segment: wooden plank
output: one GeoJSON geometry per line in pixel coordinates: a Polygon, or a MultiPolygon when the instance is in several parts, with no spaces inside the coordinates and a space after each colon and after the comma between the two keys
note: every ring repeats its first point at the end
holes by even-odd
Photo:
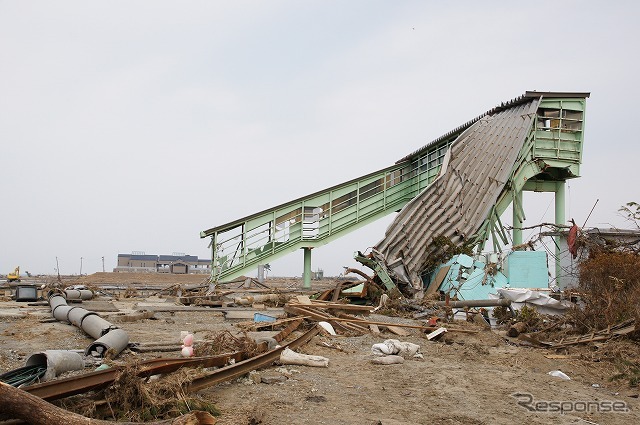
{"type": "Polygon", "coordinates": [[[390,325],[386,325],[386,328],[391,332],[397,335],[402,336],[408,336],[412,334],[401,327],[394,326],[390,325]]]}
{"type": "Polygon", "coordinates": [[[331,296],[332,290],[330,289],[328,290],[326,290],[323,292],[321,294],[316,300],[317,301],[321,301],[325,300],[331,296]]]}
{"type": "Polygon", "coordinates": [[[425,296],[431,295],[436,292],[442,283],[450,269],[451,266],[444,266],[439,270],[434,279],[429,286],[425,292],[425,296]]]}
{"type": "Polygon", "coordinates": [[[301,304],[308,305],[313,304],[307,295],[299,295],[295,297],[297,301],[301,304]]]}
{"type": "Polygon", "coordinates": [[[342,289],[343,285],[343,283],[338,283],[333,291],[332,298],[331,296],[331,301],[334,302],[338,300],[340,296],[340,293],[342,289]]]}
{"type": "Polygon", "coordinates": [[[321,302],[317,300],[312,300],[308,303],[299,303],[292,300],[287,303],[291,305],[311,306],[315,308],[326,309],[338,309],[346,311],[355,311],[359,312],[368,313],[372,311],[374,307],[370,306],[328,302],[321,302]]]}

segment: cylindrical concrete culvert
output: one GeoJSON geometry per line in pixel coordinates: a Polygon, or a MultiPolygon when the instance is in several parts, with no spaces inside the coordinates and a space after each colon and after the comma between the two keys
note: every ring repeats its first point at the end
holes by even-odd
{"type": "Polygon", "coordinates": [[[90,355],[96,357],[104,357],[110,348],[115,356],[127,347],[129,340],[128,334],[123,329],[113,329],[90,345],[85,351],[85,355],[89,356],[90,355]]]}
{"type": "Polygon", "coordinates": [[[90,355],[98,357],[103,357],[110,348],[114,357],[127,347],[129,340],[128,334],[123,330],[112,324],[95,313],[80,307],[72,307],[68,306],[64,297],[59,293],[49,293],[49,303],[54,317],[58,320],[68,322],[80,328],[86,333],[96,339],[85,351],[86,355],[90,355]]]}
{"type": "Polygon", "coordinates": [[[66,350],[46,350],[46,351],[35,353],[28,357],[26,361],[26,366],[36,366],[34,365],[46,366],[47,369],[43,379],[45,381],[53,379],[63,373],[69,371],[84,369],[84,364],[82,356],[77,352],[66,350]]]}

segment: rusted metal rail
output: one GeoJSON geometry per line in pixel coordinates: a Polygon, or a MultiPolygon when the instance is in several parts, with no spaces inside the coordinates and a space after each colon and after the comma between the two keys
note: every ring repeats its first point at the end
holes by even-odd
{"type": "MultiPolygon", "coordinates": [[[[34,385],[22,389],[45,400],[54,400],[103,388],[114,382],[121,367],[116,367],[107,370],[92,372],[85,374],[34,385]]],[[[186,359],[180,358],[169,358],[148,360],[140,363],[141,368],[139,376],[144,377],[162,373],[174,372],[182,367],[194,367],[198,366],[209,367],[221,367],[227,365],[232,359],[239,364],[248,356],[243,352],[236,352],[221,355],[186,359]]],[[[299,318],[273,337],[276,341],[281,342],[296,329],[304,320],[299,318]]],[[[266,343],[258,349],[266,350],[266,343]]]]}
{"type": "MultiPolygon", "coordinates": [[[[29,386],[22,389],[45,400],[50,401],[103,388],[114,382],[123,367],[115,367],[105,370],[97,371],[29,386]]],[[[173,372],[183,367],[190,367],[201,366],[205,367],[224,366],[232,359],[240,362],[246,355],[243,351],[234,353],[215,356],[185,359],[181,358],[169,359],[155,359],[141,362],[140,378],[161,373],[168,373],[173,372]]]]}
{"type": "Polygon", "coordinates": [[[305,344],[320,332],[317,325],[315,326],[300,337],[289,343],[259,355],[232,365],[224,367],[200,378],[193,380],[186,389],[189,392],[196,392],[222,382],[236,378],[252,371],[269,365],[278,360],[282,351],[286,348],[295,349],[305,344]]]}

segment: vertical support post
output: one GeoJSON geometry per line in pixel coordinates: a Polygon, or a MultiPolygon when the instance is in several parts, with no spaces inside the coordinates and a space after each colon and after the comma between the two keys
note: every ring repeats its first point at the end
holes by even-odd
{"type": "Polygon", "coordinates": [[[209,286],[206,294],[212,294],[215,290],[218,277],[216,273],[216,266],[218,263],[216,256],[216,250],[217,232],[211,236],[210,248],[211,246],[211,260],[210,269],[209,286]]]}
{"type": "Polygon", "coordinates": [[[304,266],[303,277],[304,281],[303,288],[306,289],[311,289],[311,249],[313,248],[307,247],[303,247],[304,257],[304,266]]]}
{"type": "Polygon", "coordinates": [[[523,199],[522,191],[515,190],[512,205],[512,223],[513,229],[512,234],[513,242],[513,246],[521,245],[523,242],[523,232],[521,228],[522,224],[520,215],[519,210],[522,205],[522,197],[523,199]]]}
{"type": "MultiPolygon", "coordinates": [[[[559,226],[563,226],[566,224],[565,211],[565,181],[556,182],[555,203],[555,224],[559,226]]],[[[556,236],[556,246],[555,251],[556,257],[555,261],[556,265],[555,269],[556,281],[556,285],[561,288],[562,288],[560,276],[561,276],[562,272],[560,257],[561,254],[560,247],[566,245],[566,238],[562,236],[556,236]]]]}
{"type": "Polygon", "coordinates": [[[265,268],[263,264],[259,264],[258,267],[258,274],[257,279],[259,283],[264,283],[265,277],[265,268]]]}

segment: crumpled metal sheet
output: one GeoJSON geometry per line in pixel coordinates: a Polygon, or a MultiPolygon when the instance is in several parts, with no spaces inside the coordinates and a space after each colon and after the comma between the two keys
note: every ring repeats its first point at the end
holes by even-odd
{"type": "Polygon", "coordinates": [[[415,291],[422,290],[421,273],[435,249],[432,244],[434,236],[444,235],[456,241],[455,236],[468,237],[476,233],[489,214],[507,184],[531,126],[539,103],[539,98],[490,115],[483,116],[460,135],[452,145],[444,161],[438,178],[420,194],[404,207],[386,231],[384,239],[377,243],[372,252],[375,259],[386,265],[390,273],[401,282],[412,285],[415,291]]]}

